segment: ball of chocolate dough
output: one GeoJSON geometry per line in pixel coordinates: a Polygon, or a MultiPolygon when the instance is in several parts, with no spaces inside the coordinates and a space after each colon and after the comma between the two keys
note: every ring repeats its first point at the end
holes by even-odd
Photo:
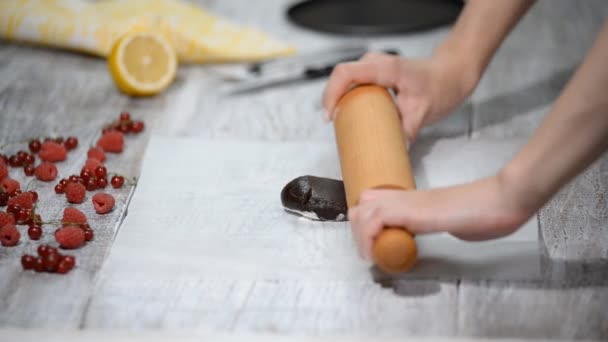
{"type": "Polygon", "coordinates": [[[284,186],[281,192],[281,201],[285,210],[314,220],[329,221],[346,221],[347,217],[347,205],[343,181],[332,179],[306,175],[294,179],[284,186]]]}

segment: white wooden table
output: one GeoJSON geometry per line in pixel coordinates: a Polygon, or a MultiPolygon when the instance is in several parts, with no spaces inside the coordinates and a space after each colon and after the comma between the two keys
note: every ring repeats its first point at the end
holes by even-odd
{"type": "MultiPolygon", "coordinates": [[[[172,283],[169,278],[164,287],[146,288],[146,279],[136,279],[141,285],[116,293],[97,292],[105,262],[113,253],[112,246],[125,214],[130,191],[115,191],[120,209],[103,218],[92,215],[92,208],[85,208],[96,231],[96,239],[85,248],[76,252],[80,266],[66,277],[20,271],[19,258],[23,252],[33,252],[38,243],[27,242],[14,249],[0,248],[0,328],[27,329],[11,333],[37,337],[49,333],[37,329],[88,330],[88,338],[107,337],[110,330],[122,329],[129,338],[148,338],[141,330],[201,330],[231,338],[231,334],[271,334],[322,337],[339,336],[438,336],[442,337],[608,339],[608,160],[605,156],[559,193],[539,214],[543,249],[543,281],[416,280],[395,282],[391,292],[365,280],[350,281],[274,280],[254,284],[236,279],[230,287],[214,281],[213,275],[201,283],[172,283]],[[218,302],[208,304],[209,311],[177,313],[165,310],[174,292],[183,290],[181,301],[196,301],[197,292],[213,293],[218,302]],[[134,305],[128,316],[101,310],[99,304],[119,298],[134,305]],[[344,308],[330,304],[350,299],[353,305],[344,308]],[[158,301],[142,305],[141,298],[156,296],[158,301]],[[392,299],[400,302],[398,309],[385,304],[392,299]],[[309,298],[305,301],[285,302],[286,298],[309,298]],[[230,310],[225,310],[224,298],[231,298],[230,310]]],[[[183,66],[172,89],[154,99],[129,99],[117,93],[102,61],[95,58],[58,51],[0,43],[0,143],[49,134],[78,135],[82,145],[60,169],[62,174],[74,173],[82,163],[86,149],[97,129],[124,109],[147,120],[146,135],[128,140],[125,154],[107,161],[110,169],[126,174],[139,175],[142,155],[150,134],[172,137],[187,136],[216,141],[297,142],[333,143],[331,127],[321,123],[320,98],[324,80],[235,97],[222,96],[216,89],[225,83],[212,67],[183,66]]],[[[421,143],[431,143],[448,138],[476,139],[482,141],[525,140],[534,130],[593,41],[598,28],[608,13],[608,3],[602,0],[586,1],[540,0],[502,46],[475,93],[450,119],[424,131],[421,143]]],[[[290,25],[282,14],[291,1],[198,1],[210,9],[232,20],[261,28],[308,51],[358,39],[312,33],[290,25]]],[[[420,34],[360,40],[378,48],[398,48],[403,55],[415,57],[427,56],[447,33],[446,28],[420,34]]],[[[49,218],[57,217],[64,202],[53,195],[51,185],[34,184],[46,204],[42,214],[49,218]]],[[[47,232],[42,241],[52,241],[52,232],[47,232]]]]}

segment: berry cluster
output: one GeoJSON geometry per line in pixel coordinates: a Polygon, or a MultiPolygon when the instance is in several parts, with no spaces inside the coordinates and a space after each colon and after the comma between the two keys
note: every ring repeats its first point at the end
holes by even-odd
{"type": "Polygon", "coordinates": [[[33,270],[36,272],[44,272],[65,274],[72,270],[75,267],[76,261],[73,256],[60,254],[57,248],[46,245],[42,245],[37,248],[38,257],[27,254],[22,256],[21,263],[24,270],[33,270]]]}
{"type": "Polygon", "coordinates": [[[29,192],[21,193],[17,194],[10,198],[8,202],[7,211],[8,214],[12,214],[17,224],[31,224],[37,221],[41,221],[40,216],[35,213],[34,205],[38,199],[38,193],[34,191],[27,191],[29,192]]]}
{"type": "Polygon", "coordinates": [[[20,149],[16,154],[8,156],[0,154],[0,160],[4,161],[0,165],[0,180],[6,178],[8,175],[7,165],[13,168],[23,168],[24,175],[29,177],[36,176],[39,180],[46,181],[53,181],[57,175],[57,170],[53,162],[64,161],[67,157],[67,152],[75,149],[78,145],[78,139],[75,137],[58,137],[54,138],[46,137],[42,142],[38,139],[34,139],[30,140],[28,145],[30,153],[20,149]],[[36,154],[42,163],[36,166],[36,154]]]}
{"type": "MultiPolygon", "coordinates": [[[[87,241],[91,241],[95,235],[84,213],[73,207],[64,208],[62,221],[44,221],[36,212],[39,197],[36,191],[21,190],[21,186],[18,181],[9,177],[10,168],[22,168],[26,177],[35,176],[38,180],[48,182],[54,181],[59,176],[55,163],[66,160],[69,152],[75,150],[79,143],[76,137],[57,137],[55,138],[34,139],[27,141],[30,153],[23,150],[9,156],[0,154],[0,207],[6,207],[6,212],[0,210],[0,245],[7,247],[17,246],[21,237],[17,225],[28,225],[27,234],[31,240],[38,240],[42,237],[44,225],[52,225],[60,227],[55,230],[54,237],[60,248],[67,249],[75,249],[84,246],[87,241]]],[[[122,175],[110,174],[103,163],[106,159],[106,153],[121,153],[124,148],[124,135],[141,133],[145,127],[142,121],[133,121],[129,113],[122,112],[117,121],[105,127],[95,145],[88,150],[87,159],[79,175],[72,175],[62,179],[56,184],[54,189],[57,194],[65,194],[68,203],[80,204],[85,201],[87,191],[105,189],[110,185],[116,189],[122,188],[126,181],[134,185],[122,175]]],[[[38,257],[27,255],[22,256],[22,265],[25,270],[34,270],[38,272],[67,273],[75,266],[75,258],[71,256],[62,256],[54,247],[43,245],[38,248],[38,257]]],[[[114,196],[102,192],[95,195],[90,199],[97,214],[105,214],[114,210],[115,202],[114,196]]]]}
{"type": "Polygon", "coordinates": [[[102,132],[104,133],[111,131],[117,131],[126,134],[132,133],[135,134],[141,133],[144,129],[144,121],[133,121],[131,118],[130,113],[126,112],[122,112],[119,116],[118,120],[117,120],[106,126],[104,128],[102,132]]]}

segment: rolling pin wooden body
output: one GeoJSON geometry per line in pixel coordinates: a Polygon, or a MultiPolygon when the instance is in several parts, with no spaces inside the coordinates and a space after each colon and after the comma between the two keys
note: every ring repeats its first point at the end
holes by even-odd
{"type": "MultiPolygon", "coordinates": [[[[406,190],[415,189],[415,184],[402,130],[399,114],[392,98],[386,89],[378,86],[367,85],[353,88],[341,98],[336,107],[335,132],[348,207],[356,206],[363,191],[367,189],[399,189],[406,190]]],[[[397,273],[406,271],[415,264],[417,253],[416,244],[411,234],[403,227],[384,227],[383,231],[376,237],[373,247],[374,262],[379,268],[388,273],[397,273]]]]}

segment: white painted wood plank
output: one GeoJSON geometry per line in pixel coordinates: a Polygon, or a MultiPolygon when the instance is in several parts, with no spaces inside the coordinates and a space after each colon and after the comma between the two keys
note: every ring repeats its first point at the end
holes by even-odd
{"type": "Polygon", "coordinates": [[[490,336],[495,338],[517,336],[523,338],[595,339],[604,341],[608,335],[608,288],[595,286],[583,287],[553,287],[547,286],[539,287],[533,284],[468,282],[460,286],[459,331],[463,336],[490,336]]]}
{"type": "MultiPolygon", "coordinates": [[[[11,340],[26,342],[36,342],[40,340],[40,336],[45,336],[45,341],[54,342],[88,341],[93,342],[144,342],[181,341],[185,342],[196,341],[209,341],[226,342],[247,341],[256,342],[260,341],[279,342],[309,342],[313,341],[352,342],[379,341],[379,342],[400,341],[445,342],[472,342],[495,341],[490,339],[476,338],[417,337],[411,336],[406,338],[402,337],[384,338],[374,337],[338,335],[324,338],[304,335],[288,336],[269,333],[265,334],[249,334],[245,333],[235,334],[223,334],[197,331],[179,330],[156,332],[92,331],[66,331],[60,332],[53,330],[28,330],[0,329],[2,335],[11,340]]],[[[500,339],[501,342],[523,342],[530,340],[518,339],[500,339]]],[[[533,341],[540,342],[545,340],[535,339],[533,341]]]]}

